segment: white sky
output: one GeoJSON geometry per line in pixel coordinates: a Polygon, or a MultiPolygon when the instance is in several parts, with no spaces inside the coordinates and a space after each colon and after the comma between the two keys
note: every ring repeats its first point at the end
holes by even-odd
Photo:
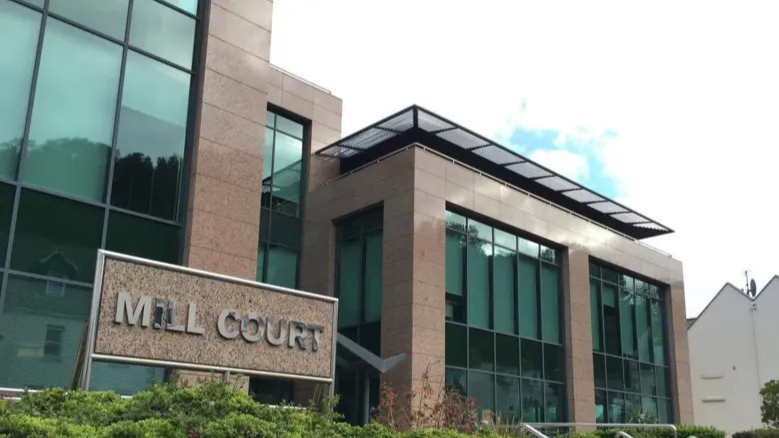
{"type": "Polygon", "coordinates": [[[676,233],[646,241],[684,261],[688,316],[696,316],[726,281],[743,288],[747,268],[761,289],[779,269],[779,232],[774,217],[778,200],[779,177],[775,173],[779,151],[779,2],[723,1],[691,2],[558,2],[427,0],[275,0],[271,62],[326,88],[344,100],[343,131],[346,135],[415,102],[505,145],[523,149],[512,133],[551,129],[558,136],[556,148],[531,151],[531,156],[565,175],[587,183],[594,176],[608,181],[610,193],[630,207],[675,229],[676,233]]]}

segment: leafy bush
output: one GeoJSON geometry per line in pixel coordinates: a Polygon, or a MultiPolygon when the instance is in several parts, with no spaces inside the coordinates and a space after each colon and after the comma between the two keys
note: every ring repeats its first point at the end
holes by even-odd
{"type": "MultiPolygon", "coordinates": [[[[691,436],[698,438],[725,438],[725,432],[716,428],[704,426],[682,425],[677,425],[677,434],[678,438],[687,438],[691,436]]],[[[635,438],[674,438],[673,431],[669,428],[636,428],[634,429],[619,429],[622,430],[635,438]]],[[[599,429],[595,431],[581,432],[574,432],[559,436],[559,438],[614,438],[618,429],[599,429]]],[[[746,438],[768,438],[770,437],[743,437],[746,438]]],[[[779,438],[778,436],[770,438],[779,438]]]]}
{"type": "Polygon", "coordinates": [[[760,394],[762,398],[761,411],[761,421],[770,427],[775,428],[779,427],[779,381],[775,380],[770,380],[764,384],[760,391],[760,394]]]}
{"type": "Polygon", "coordinates": [[[779,429],[773,428],[767,428],[763,429],[756,429],[734,433],[732,436],[734,438],[779,438],[779,429]]]}

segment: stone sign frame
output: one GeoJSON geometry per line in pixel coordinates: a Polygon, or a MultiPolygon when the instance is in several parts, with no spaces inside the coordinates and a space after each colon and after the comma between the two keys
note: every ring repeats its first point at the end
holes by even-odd
{"type": "MultiPolygon", "coordinates": [[[[97,260],[90,313],[83,350],[83,363],[78,375],[79,388],[89,390],[92,372],[92,365],[95,360],[102,361],[200,371],[211,371],[228,375],[232,373],[253,376],[272,377],[328,384],[332,396],[335,382],[338,312],[338,298],[296,290],[190,268],[98,249],[97,260]],[[333,310],[329,328],[331,337],[329,361],[329,377],[323,377],[301,374],[259,370],[235,367],[204,364],[172,360],[166,360],[97,353],[95,349],[97,342],[101,304],[103,297],[105,267],[107,259],[111,259],[192,276],[259,289],[266,292],[274,292],[312,300],[316,300],[332,304],[333,310]]],[[[136,310],[136,317],[141,314],[140,308],[136,310]]],[[[281,330],[281,320],[278,328],[281,330]]]]}

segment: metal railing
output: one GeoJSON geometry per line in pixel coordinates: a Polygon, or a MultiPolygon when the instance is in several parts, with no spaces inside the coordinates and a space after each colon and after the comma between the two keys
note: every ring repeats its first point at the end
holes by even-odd
{"type": "Polygon", "coordinates": [[[615,433],[615,437],[618,438],[633,438],[632,436],[623,431],[618,431],[615,433]]]}

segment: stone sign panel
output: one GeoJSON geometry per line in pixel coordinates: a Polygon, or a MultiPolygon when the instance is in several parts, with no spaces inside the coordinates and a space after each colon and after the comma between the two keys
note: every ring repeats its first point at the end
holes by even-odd
{"type": "Polygon", "coordinates": [[[337,318],[337,299],[155,262],[108,252],[99,251],[88,345],[90,349],[85,375],[88,384],[92,359],[143,364],[274,376],[328,382],[332,382],[334,367],[335,330],[337,318]]]}

